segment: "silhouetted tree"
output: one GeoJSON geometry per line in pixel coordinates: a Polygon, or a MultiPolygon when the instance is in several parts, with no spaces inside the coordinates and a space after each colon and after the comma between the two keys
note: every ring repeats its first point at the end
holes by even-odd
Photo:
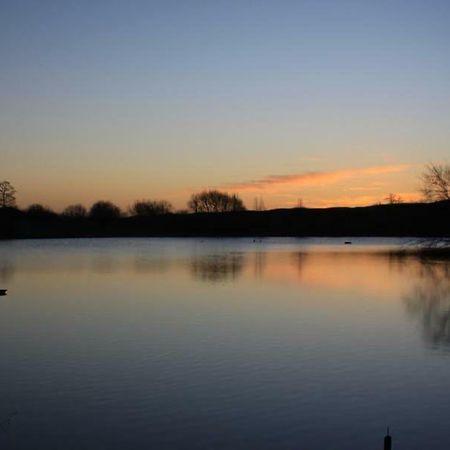
{"type": "Polygon", "coordinates": [[[75,218],[83,218],[87,216],[87,209],[81,204],[74,204],[68,206],[63,210],[62,214],[65,216],[75,218]]]}
{"type": "Polygon", "coordinates": [[[141,200],[134,203],[130,209],[130,213],[133,215],[142,216],[149,216],[167,214],[171,213],[173,208],[171,203],[164,200],[159,201],[145,200],[141,200]]]}
{"type": "Polygon", "coordinates": [[[385,201],[389,204],[393,205],[394,204],[398,204],[403,203],[403,200],[401,196],[397,194],[391,193],[385,198],[385,201]]]}
{"type": "Polygon", "coordinates": [[[429,164],[426,168],[421,177],[422,183],[422,192],[426,200],[429,201],[450,200],[450,165],[436,164],[429,164]]]}
{"type": "Polygon", "coordinates": [[[0,207],[4,208],[7,207],[15,207],[16,205],[16,199],[15,197],[16,191],[9,181],[3,181],[1,182],[0,183],[0,207]]]}
{"type": "Polygon", "coordinates": [[[256,197],[254,200],[254,207],[255,211],[264,211],[265,209],[265,205],[262,197],[256,197]]]}
{"type": "Polygon", "coordinates": [[[205,191],[193,195],[188,203],[188,207],[194,212],[220,212],[243,211],[246,209],[241,199],[237,195],[233,194],[233,195],[215,190],[211,190],[205,191]]]}
{"type": "Polygon", "coordinates": [[[90,209],[89,214],[90,218],[98,220],[107,220],[116,219],[121,216],[121,212],[120,208],[109,201],[102,201],[95,202],[90,209]]]}
{"type": "Polygon", "coordinates": [[[31,205],[24,211],[28,214],[28,215],[36,217],[45,217],[57,215],[56,214],[50,207],[40,204],[36,203],[31,205]]]}

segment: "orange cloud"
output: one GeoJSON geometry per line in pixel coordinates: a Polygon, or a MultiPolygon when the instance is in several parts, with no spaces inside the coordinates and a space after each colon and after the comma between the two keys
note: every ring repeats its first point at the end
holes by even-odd
{"type": "Polygon", "coordinates": [[[331,171],[313,171],[287,175],[271,175],[258,179],[236,183],[232,183],[221,187],[234,190],[245,191],[257,191],[272,187],[289,186],[312,186],[328,184],[332,184],[345,179],[386,174],[403,172],[408,170],[411,165],[393,165],[375,166],[363,168],[331,171]]]}

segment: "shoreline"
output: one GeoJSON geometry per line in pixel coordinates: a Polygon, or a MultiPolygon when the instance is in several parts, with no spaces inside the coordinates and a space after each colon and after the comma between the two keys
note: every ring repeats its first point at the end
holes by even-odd
{"type": "Polygon", "coordinates": [[[150,216],[136,216],[113,219],[94,220],[88,217],[71,217],[55,214],[32,215],[16,209],[5,208],[0,210],[0,239],[82,238],[119,237],[250,237],[258,238],[267,237],[397,237],[416,239],[450,238],[450,200],[445,202],[384,205],[348,208],[344,207],[319,209],[310,208],[279,209],[263,211],[247,211],[220,213],[207,213],[165,214],[150,216]]]}

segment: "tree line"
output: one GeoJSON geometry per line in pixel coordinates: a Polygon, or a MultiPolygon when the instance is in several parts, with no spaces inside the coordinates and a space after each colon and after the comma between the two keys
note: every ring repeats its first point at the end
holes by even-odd
{"type": "MultiPolygon", "coordinates": [[[[134,216],[147,217],[175,213],[186,213],[190,212],[199,213],[244,211],[246,208],[242,200],[235,194],[230,194],[216,190],[206,190],[199,193],[193,194],[187,205],[189,209],[180,211],[174,211],[173,205],[169,202],[165,200],[153,200],[145,199],[136,201],[125,211],[111,201],[103,200],[97,201],[88,209],[80,203],[72,204],[68,206],[62,211],[61,215],[70,218],[88,218],[104,220],[116,219],[127,215],[134,216]]],[[[9,181],[0,182],[0,208],[17,208],[16,197],[16,190],[9,181]]],[[[27,207],[24,211],[27,214],[34,217],[45,217],[58,215],[50,207],[36,203],[27,207]]]]}
{"type": "MultiPolygon", "coordinates": [[[[147,217],[175,213],[173,206],[170,202],[163,200],[151,200],[145,199],[136,201],[129,207],[127,211],[123,211],[111,201],[101,200],[96,202],[88,209],[83,205],[78,203],[67,206],[62,212],[62,216],[73,218],[88,218],[104,220],[109,220],[119,218],[125,215],[147,217]]],[[[193,194],[187,204],[189,210],[177,211],[179,213],[215,213],[245,211],[246,209],[243,201],[238,195],[216,190],[206,190],[193,194]]],[[[436,164],[432,163],[426,166],[421,176],[421,191],[425,201],[429,202],[446,200],[450,200],[450,164],[436,164]]],[[[0,186],[0,208],[17,208],[16,199],[16,188],[8,181],[1,181],[0,186]]],[[[35,203],[24,210],[29,216],[42,217],[58,214],[47,206],[35,203]]],[[[397,204],[403,201],[397,194],[390,193],[385,200],[388,204],[397,204]]]]}

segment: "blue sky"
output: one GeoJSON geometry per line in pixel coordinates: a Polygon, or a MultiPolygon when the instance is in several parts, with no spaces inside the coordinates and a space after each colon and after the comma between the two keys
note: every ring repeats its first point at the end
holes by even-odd
{"type": "Polygon", "coordinates": [[[417,177],[427,161],[448,161],[450,134],[450,2],[286,1],[162,1],[0,1],[0,54],[3,60],[0,75],[0,135],[1,179],[8,179],[18,188],[20,205],[41,201],[57,209],[78,200],[88,205],[98,198],[109,198],[124,207],[137,198],[165,198],[182,208],[192,192],[205,187],[231,188],[272,176],[299,176],[303,182],[261,186],[239,192],[251,207],[252,198],[262,196],[269,207],[294,205],[300,196],[306,205],[365,204],[381,200],[390,192],[398,192],[411,199],[417,191],[417,177]],[[329,182],[309,183],[305,173],[333,174],[346,172],[347,177],[328,177],[329,182]]]}

